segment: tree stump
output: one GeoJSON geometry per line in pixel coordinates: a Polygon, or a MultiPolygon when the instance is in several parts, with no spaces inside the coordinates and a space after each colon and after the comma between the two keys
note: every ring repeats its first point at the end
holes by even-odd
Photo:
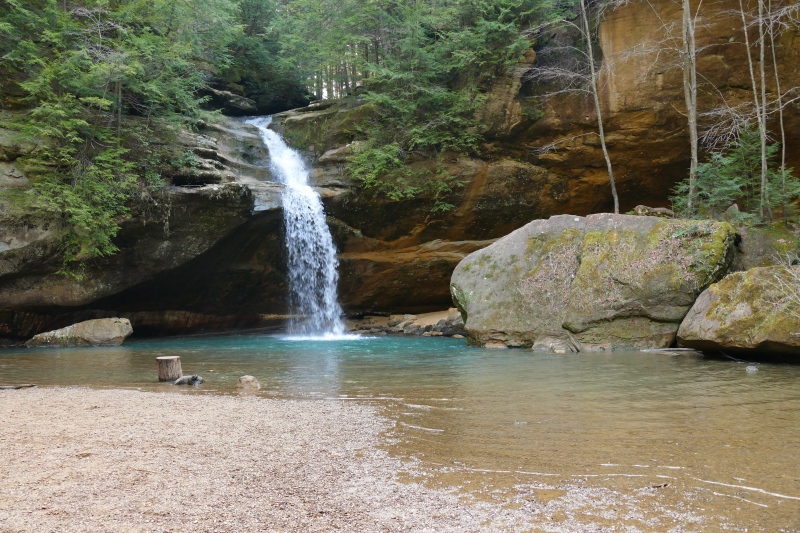
{"type": "Polygon", "coordinates": [[[182,377],[182,370],[179,356],[166,356],[164,357],[157,357],[158,375],[159,381],[163,382],[166,381],[174,381],[181,377],[182,377]]]}

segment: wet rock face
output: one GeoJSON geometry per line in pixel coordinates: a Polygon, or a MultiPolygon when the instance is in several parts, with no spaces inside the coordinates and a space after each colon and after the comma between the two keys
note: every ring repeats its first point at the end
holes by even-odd
{"type": "Polygon", "coordinates": [[[129,320],[124,318],[109,318],[85,321],[60,329],[36,335],[25,344],[29,347],[60,347],[58,348],[81,346],[112,346],[119,345],[134,332],[129,320]]]}
{"type": "Polygon", "coordinates": [[[724,276],[733,267],[735,231],[726,223],[667,220],[654,217],[600,214],[583,217],[564,215],[534,221],[463,260],[452,275],[451,288],[452,298],[466,318],[466,330],[472,344],[501,343],[514,347],[532,347],[544,351],[583,351],[661,348],[671,345],[680,323],[702,288],[724,276]]]}
{"type": "Polygon", "coordinates": [[[751,352],[757,355],[767,353],[788,354],[795,357],[794,361],[800,361],[800,274],[799,267],[770,266],[753,268],[745,272],[737,272],[712,285],[700,295],[683,321],[678,332],[678,345],[706,351],[719,351],[744,354],[751,352]]]}

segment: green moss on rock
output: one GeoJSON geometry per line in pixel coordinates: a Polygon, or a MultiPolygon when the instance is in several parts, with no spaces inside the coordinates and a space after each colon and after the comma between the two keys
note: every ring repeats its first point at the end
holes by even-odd
{"type": "Polygon", "coordinates": [[[678,333],[679,345],[707,350],[750,351],[788,353],[800,356],[800,267],[779,266],[757,267],[744,272],[737,272],[712,285],[701,294],[682,323],[678,333]]]}
{"type": "Polygon", "coordinates": [[[501,341],[510,346],[546,346],[584,350],[656,348],[670,346],[681,321],[702,289],[724,276],[732,268],[736,231],[729,224],[707,221],[666,220],[654,217],[600,214],[584,218],[565,215],[534,221],[463,261],[453,274],[451,285],[460,296],[460,305],[467,317],[466,328],[473,343],[482,345],[489,341],[501,341]]]}

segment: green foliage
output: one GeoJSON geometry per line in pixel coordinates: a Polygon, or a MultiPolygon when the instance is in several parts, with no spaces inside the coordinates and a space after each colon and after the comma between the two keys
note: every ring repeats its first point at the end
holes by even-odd
{"type": "MultiPolygon", "coordinates": [[[[674,196],[670,197],[677,215],[683,218],[708,219],[721,219],[728,207],[735,203],[741,207],[740,211],[730,213],[724,216],[734,222],[756,221],[760,203],[761,179],[761,149],[759,131],[755,129],[749,129],[742,132],[737,140],[719,151],[711,153],[707,161],[698,165],[695,197],[692,210],[688,211],[689,187],[688,178],[677,185],[673,190],[674,196]]],[[[768,187],[767,194],[769,212],[786,205],[788,216],[796,216],[797,212],[794,202],[800,198],[800,180],[794,176],[791,168],[786,171],[786,191],[784,195],[781,172],[771,168],[767,172],[768,187]]],[[[778,143],[767,146],[767,159],[772,160],[779,148],[778,143]]]]}
{"type": "Polygon", "coordinates": [[[232,63],[220,72],[218,77],[227,86],[242,93],[256,102],[260,113],[269,114],[308,105],[308,92],[303,81],[303,70],[298,68],[296,57],[282,54],[283,42],[291,37],[284,34],[280,22],[280,14],[284,8],[278,0],[238,0],[239,8],[238,17],[243,31],[231,43],[232,63]]]}
{"type": "MultiPolygon", "coordinates": [[[[520,31],[533,20],[543,4],[533,0],[459,0],[452,2],[405,0],[390,3],[356,0],[296,0],[288,2],[286,16],[282,21],[286,38],[282,52],[305,68],[310,87],[320,97],[346,95],[359,85],[366,89],[363,98],[375,104],[378,113],[370,116],[360,126],[357,149],[347,169],[363,188],[377,190],[393,198],[411,197],[423,192],[426,188],[413,184],[405,165],[412,156],[434,157],[444,152],[467,153],[476,152],[482,139],[482,128],[475,116],[483,101],[480,88],[517,61],[531,44],[520,31]]],[[[450,205],[438,198],[445,188],[437,188],[435,208],[443,211],[450,205]]],[[[439,170],[428,172],[426,180],[440,180],[439,170]]]]}
{"type": "Polygon", "coordinates": [[[0,0],[0,51],[5,69],[27,94],[30,110],[15,126],[40,144],[38,171],[31,174],[32,188],[25,197],[29,207],[52,213],[65,223],[63,273],[79,276],[86,260],[118,251],[112,240],[118,230],[118,218],[128,213],[128,204],[138,190],[147,192],[164,184],[158,172],[160,154],[149,153],[139,134],[123,126],[123,114],[141,115],[148,122],[182,122],[197,116],[201,102],[196,93],[209,80],[209,70],[224,68],[231,63],[229,45],[242,31],[236,23],[237,3],[233,0],[135,0],[124,2],[100,0],[60,3],[53,0],[0,0]],[[125,141],[137,140],[146,150],[138,164],[131,160],[125,141]]]}

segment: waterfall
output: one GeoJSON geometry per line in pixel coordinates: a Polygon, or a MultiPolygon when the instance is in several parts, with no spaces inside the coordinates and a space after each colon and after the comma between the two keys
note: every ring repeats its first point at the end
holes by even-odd
{"type": "Polygon", "coordinates": [[[282,200],[288,260],[288,275],[290,311],[292,315],[303,315],[305,319],[292,319],[289,331],[306,336],[338,337],[344,334],[344,326],[340,318],[342,311],[337,299],[338,261],[332,237],[326,222],[320,195],[308,185],[309,171],[299,153],[288,146],[280,136],[269,128],[272,117],[258,117],[245,121],[259,128],[260,135],[270,154],[270,164],[273,174],[284,186],[282,200]]]}

